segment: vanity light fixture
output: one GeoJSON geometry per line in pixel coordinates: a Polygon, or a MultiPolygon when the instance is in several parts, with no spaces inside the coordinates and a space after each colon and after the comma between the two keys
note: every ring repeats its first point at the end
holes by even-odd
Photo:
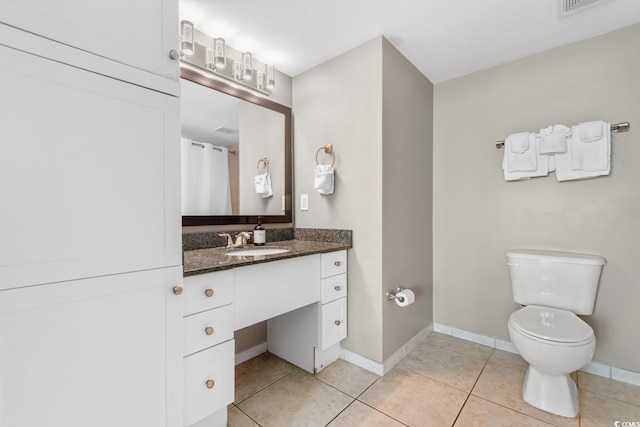
{"type": "Polygon", "coordinates": [[[192,22],[187,20],[182,20],[180,24],[181,32],[180,30],[181,40],[181,53],[188,56],[193,54],[195,49],[194,38],[194,26],[192,22]]]}
{"type": "Polygon", "coordinates": [[[233,78],[237,80],[243,80],[243,63],[239,61],[234,61],[233,64],[233,78]]]}
{"type": "Polygon", "coordinates": [[[266,66],[266,85],[265,85],[267,89],[274,89],[275,87],[275,69],[274,65],[268,64],[266,66]]]}
{"type": "Polygon", "coordinates": [[[214,67],[217,69],[222,69],[226,68],[226,49],[225,40],[222,38],[214,38],[214,67]]]}
{"type": "Polygon", "coordinates": [[[264,90],[265,88],[265,73],[261,71],[257,70],[256,71],[256,87],[260,90],[264,90]]]}
{"type": "Polygon", "coordinates": [[[248,81],[249,81],[253,78],[253,74],[252,55],[250,52],[243,52],[242,56],[243,70],[243,80],[248,81]]]}
{"type": "Polygon", "coordinates": [[[216,68],[215,67],[215,56],[214,49],[208,47],[206,48],[205,59],[205,68],[212,69],[216,68]]]}

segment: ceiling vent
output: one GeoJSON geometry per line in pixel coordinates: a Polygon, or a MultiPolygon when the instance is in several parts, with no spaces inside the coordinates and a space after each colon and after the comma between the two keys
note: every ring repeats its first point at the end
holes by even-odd
{"type": "Polygon", "coordinates": [[[232,135],[238,133],[238,131],[234,129],[231,129],[223,126],[219,126],[215,128],[214,127],[213,132],[217,132],[225,134],[232,135]]]}
{"type": "Polygon", "coordinates": [[[605,0],[559,0],[560,6],[560,15],[566,15],[570,14],[587,6],[600,2],[605,0]]]}

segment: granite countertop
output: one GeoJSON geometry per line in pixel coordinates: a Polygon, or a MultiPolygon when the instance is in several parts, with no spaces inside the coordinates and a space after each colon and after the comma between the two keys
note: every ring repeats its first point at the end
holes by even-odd
{"type": "Polygon", "coordinates": [[[263,246],[257,246],[249,245],[244,249],[261,248],[287,248],[291,251],[283,253],[270,255],[250,256],[226,256],[227,248],[221,247],[184,251],[184,276],[189,276],[267,262],[287,259],[297,257],[320,253],[325,253],[343,250],[350,249],[352,245],[339,243],[329,243],[314,241],[290,240],[276,242],[270,242],[263,246]]]}

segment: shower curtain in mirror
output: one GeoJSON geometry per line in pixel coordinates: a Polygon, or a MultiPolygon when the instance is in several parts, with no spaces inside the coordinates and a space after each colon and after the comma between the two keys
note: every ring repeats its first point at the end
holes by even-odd
{"type": "Polygon", "coordinates": [[[228,151],[226,147],[217,147],[211,144],[196,142],[182,137],[181,142],[182,203],[182,215],[231,215],[231,202],[228,161],[228,151]]]}

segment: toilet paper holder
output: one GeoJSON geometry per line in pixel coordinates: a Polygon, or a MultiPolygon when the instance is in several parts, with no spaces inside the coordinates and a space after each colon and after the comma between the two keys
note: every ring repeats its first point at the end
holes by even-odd
{"type": "Polygon", "coordinates": [[[386,292],[387,300],[390,301],[398,299],[400,302],[404,302],[404,298],[401,296],[397,296],[397,292],[398,293],[405,290],[405,288],[401,287],[397,287],[394,291],[386,292]]]}

